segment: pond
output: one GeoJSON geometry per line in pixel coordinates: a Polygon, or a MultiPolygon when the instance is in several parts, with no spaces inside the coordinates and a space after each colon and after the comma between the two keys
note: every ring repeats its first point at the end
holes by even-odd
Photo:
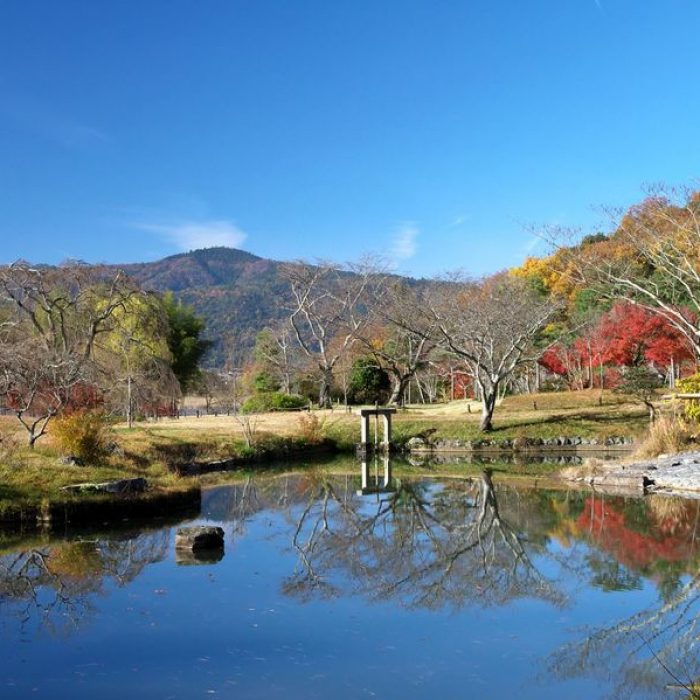
{"type": "Polygon", "coordinates": [[[200,559],[174,551],[175,524],[22,539],[5,534],[0,563],[0,697],[5,698],[335,698],[516,697],[520,698],[689,697],[689,687],[700,674],[698,654],[700,602],[700,502],[654,496],[641,499],[604,496],[585,491],[545,490],[500,481],[488,471],[448,479],[390,475],[386,484],[382,468],[361,475],[359,465],[345,475],[320,468],[256,478],[203,492],[201,517],[181,524],[217,524],[225,530],[225,554],[200,559]]]}

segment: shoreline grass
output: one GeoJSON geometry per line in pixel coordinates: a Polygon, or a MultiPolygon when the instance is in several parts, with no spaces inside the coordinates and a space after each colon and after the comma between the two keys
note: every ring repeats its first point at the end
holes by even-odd
{"type": "MultiPolygon", "coordinates": [[[[324,439],[327,447],[351,454],[359,438],[359,418],[341,408],[314,412],[318,425],[311,435],[300,413],[271,413],[250,417],[254,445],[248,446],[241,421],[224,415],[181,418],[138,423],[131,429],[121,422],[112,426],[112,437],[119,449],[104,458],[99,465],[73,466],[59,464],[59,453],[48,434],[32,451],[22,444],[24,437],[21,426],[11,416],[0,417],[0,514],[7,505],[29,504],[52,498],[71,499],[61,488],[71,484],[144,476],[157,491],[180,491],[200,482],[196,478],[179,475],[178,464],[239,458],[242,472],[269,470],[270,464],[261,465],[261,461],[272,462],[290,454],[298,465],[305,461],[305,450],[317,450],[324,439]]],[[[623,397],[606,393],[601,406],[598,390],[507,397],[495,410],[495,430],[485,435],[490,439],[575,437],[603,439],[610,436],[641,437],[649,426],[644,407],[623,397]]],[[[446,404],[413,406],[398,411],[394,419],[394,440],[400,444],[428,429],[436,429],[432,438],[471,440],[485,437],[478,429],[479,416],[478,405],[472,402],[456,401],[446,404]]],[[[513,467],[508,470],[517,473],[518,469],[513,467]]]]}

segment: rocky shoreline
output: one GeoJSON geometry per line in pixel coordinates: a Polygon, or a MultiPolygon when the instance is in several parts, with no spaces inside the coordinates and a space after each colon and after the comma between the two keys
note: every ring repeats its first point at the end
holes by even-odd
{"type": "Polygon", "coordinates": [[[670,455],[662,455],[656,458],[638,461],[633,463],[621,464],[586,465],[580,468],[565,469],[560,473],[563,479],[577,484],[589,486],[602,493],[643,495],[655,493],[681,496],[700,499],[700,450],[670,455]]]}

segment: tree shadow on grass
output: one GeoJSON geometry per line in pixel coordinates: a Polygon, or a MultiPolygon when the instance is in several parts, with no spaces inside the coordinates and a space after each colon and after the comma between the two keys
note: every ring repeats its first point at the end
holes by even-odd
{"type": "Polygon", "coordinates": [[[634,421],[647,416],[646,412],[641,409],[638,413],[619,416],[608,414],[584,413],[574,413],[563,415],[548,416],[539,419],[524,421],[514,421],[506,425],[500,425],[494,428],[492,432],[494,433],[507,431],[516,428],[549,425],[560,425],[578,421],[582,424],[589,423],[600,425],[606,425],[634,421]]]}

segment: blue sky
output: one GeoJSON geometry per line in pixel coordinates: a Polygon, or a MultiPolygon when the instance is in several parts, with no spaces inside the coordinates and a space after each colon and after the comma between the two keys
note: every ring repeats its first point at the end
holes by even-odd
{"type": "Polygon", "coordinates": [[[4,0],[0,6],[0,263],[22,258],[51,264],[66,258],[113,262],[152,260],[189,249],[225,243],[274,259],[317,258],[347,261],[369,251],[384,255],[401,271],[424,277],[460,267],[476,276],[520,263],[527,254],[544,250],[529,228],[553,223],[593,231],[606,221],[600,206],[628,206],[641,198],[646,184],[695,185],[700,155],[700,53],[697,42],[700,8],[698,0],[614,0],[298,1],[4,0]]]}

